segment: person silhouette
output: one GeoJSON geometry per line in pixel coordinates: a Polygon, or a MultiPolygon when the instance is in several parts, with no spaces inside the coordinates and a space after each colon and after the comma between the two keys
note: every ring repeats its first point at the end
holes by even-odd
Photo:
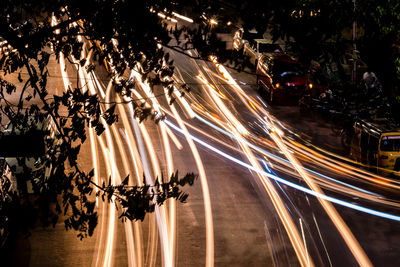
{"type": "Polygon", "coordinates": [[[363,74],[363,79],[362,77],[364,84],[365,82],[366,89],[370,89],[375,87],[377,83],[378,80],[374,72],[373,73],[370,69],[366,69],[368,70],[363,74]]]}

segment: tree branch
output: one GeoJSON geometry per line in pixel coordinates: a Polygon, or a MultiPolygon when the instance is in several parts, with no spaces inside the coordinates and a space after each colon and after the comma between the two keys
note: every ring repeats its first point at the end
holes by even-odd
{"type": "Polygon", "coordinates": [[[22,107],[22,101],[23,95],[27,87],[27,85],[30,83],[31,79],[32,81],[31,76],[25,83],[23,87],[20,95],[19,102],[17,106],[18,108],[17,113],[19,113],[21,111],[22,107]]]}

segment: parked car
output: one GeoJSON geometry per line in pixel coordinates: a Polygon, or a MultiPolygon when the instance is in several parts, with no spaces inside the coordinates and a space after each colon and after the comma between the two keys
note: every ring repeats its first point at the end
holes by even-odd
{"type": "Polygon", "coordinates": [[[267,100],[272,103],[285,98],[294,98],[298,99],[313,88],[313,84],[307,80],[308,78],[302,66],[291,56],[284,54],[263,54],[259,59],[256,70],[258,88],[261,90],[265,90],[267,94],[267,100]]]}

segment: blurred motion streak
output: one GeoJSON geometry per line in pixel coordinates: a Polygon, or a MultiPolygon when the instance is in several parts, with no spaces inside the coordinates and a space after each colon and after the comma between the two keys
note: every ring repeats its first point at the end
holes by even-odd
{"type": "MultiPolygon", "coordinates": [[[[356,239],[348,227],[340,216],[334,208],[332,204],[324,199],[318,198],[321,204],[342,236],[346,243],[349,247],[356,259],[358,263],[362,266],[372,266],[372,264],[356,239]]],[[[278,128],[277,129],[274,125],[270,125],[271,130],[270,135],[280,149],[286,156],[293,166],[312,190],[322,195],[324,194],[323,192],[306,173],[300,164],[294,156],[289,152],[287,148],[282,141],[281,136],[283,136],[283,132],[278,128]]],[[[234,87],[240,87],[234,81],[228,73],[225,68],[216,62],[216,58],[211,58],[218,69],[223,75],[232,85],[234,87]]],[[[269,114],[264,114],[268,116],[269,118],[269,114]]]]}
{"type": "MultiPolygon", "coordinates": [[[[259,172],[257,173],[275,208],[293,246],[295,252],[299,261],[302,266],[314,266],[303,243],[297,228],[275,188],[272,184],[270,179],[268,179],[259,172]]],[[[259,170],[262,170],[262,168],[252,151],[243,140],[242,134],[248,134],[248,132],[244,126],[240,123],[226,106],[215,93],[214,87],[206,81],[203,74],[201,74],[196,77],[208,88],[212,98],[217,107],[228,121],[232,125],[229,130],[238,142],[244,153],[253,167],[259,170]]]]}
{"type": "MultiPolygon", "coordinates": [[[[199,174],[203,195],[204,207],[205,211],[206,229],[206,266],[210,267],[214,266],[214,239],[213,224],[211,202],[210,196],[207,179],[203,164],[200,155],[194,142],[186,127],[175,108],[174,103],[170,107],[180,127],[181,131],[184,135],[188,143],[194,157],[199,174]]],[[[168,103],[170,103],[170,99],[167,93],[166,95],[165,93],[168,103]]]]}

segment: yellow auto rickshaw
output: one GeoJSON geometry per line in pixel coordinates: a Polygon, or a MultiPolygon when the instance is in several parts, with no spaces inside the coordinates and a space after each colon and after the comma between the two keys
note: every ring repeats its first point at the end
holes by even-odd
{"type": "Polygon", "coordinates": [[[377,173],[384,176],[393,175],[400,176],[400,129],[393,128],[388,123],[378,122],[370,122],[359,120],[354,123],[354,131],[350,146],[350,158],[365,165],[369,166],[369,169],[376,169],[377,173]]]}

